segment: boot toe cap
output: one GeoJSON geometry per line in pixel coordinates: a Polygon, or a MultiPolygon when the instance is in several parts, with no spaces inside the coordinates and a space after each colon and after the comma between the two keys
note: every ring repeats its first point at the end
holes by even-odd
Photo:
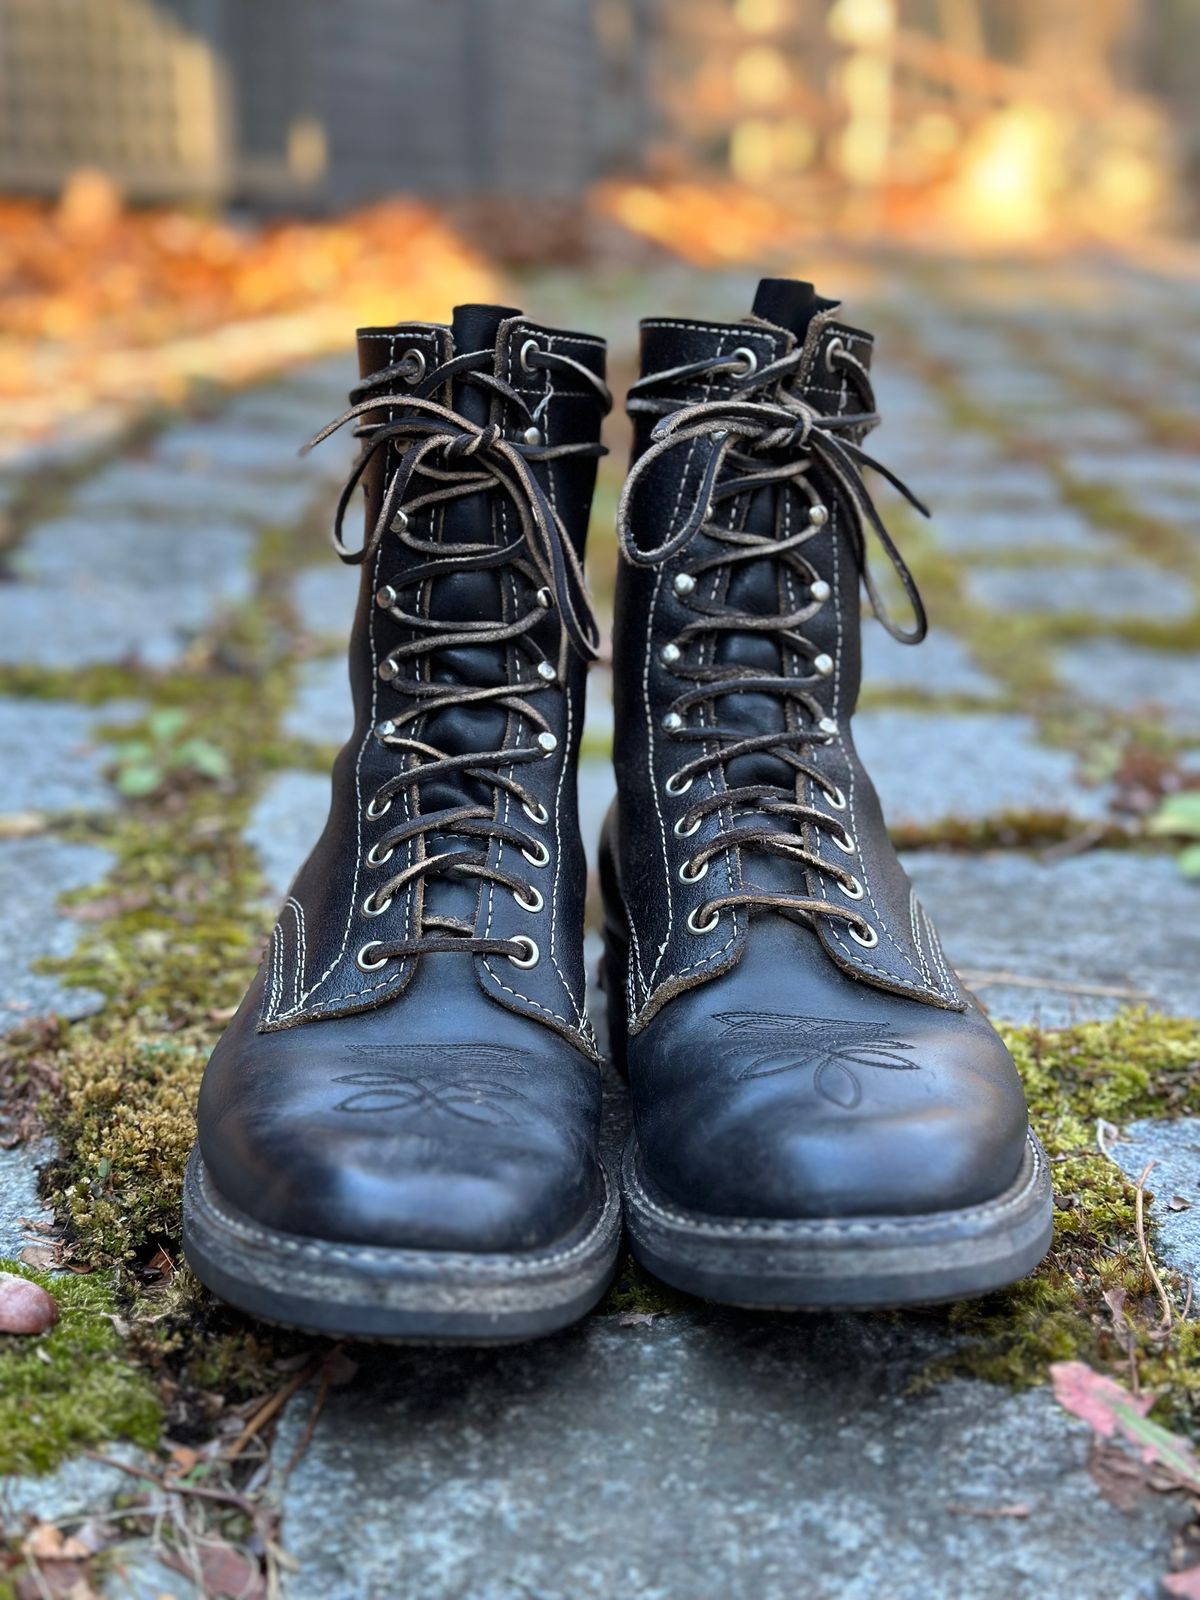
{"type": "Polygon", "coordinates": [[[1029,1123],[1019,1080],[1001,1041],[976,1040],[976,1059],[968,1067],[933,1047],[917,1054],[909,1070],[869,1074],[861,1068],[820,1074],[811,1067],[756,1077],[750,1072],[709,1076],[702,1085],[681,1075],[675,1105],[661,1095],[638,1111],[638,1137],[648,1175],[682,1206],[716,1215],[804,1219],[935,1214],[986,1204],[1013,1181],[1024,1157],[1029,1123]]]}

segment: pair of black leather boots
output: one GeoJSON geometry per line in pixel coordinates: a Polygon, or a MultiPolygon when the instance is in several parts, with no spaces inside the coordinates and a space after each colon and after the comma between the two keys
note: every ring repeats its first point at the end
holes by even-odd
{"type": "Polygon", "coordinates": [[[257,978],[206,1070],[185,1196],[185,1252],[203,1282],[239,1308],[310,1329],[381,1338],[491,1341],[560,1329],[595,1305],[613,1276],[624,1222],[635,1256],[666,1283],[716,1301],[774,1307],[899,1305],[976,1294],[1026,1274],[1048,1248],[1052,1207],[1047,1171],[1009,1052],[950,968],[894,851],[850,733],[860,676],[860,584],[897,637],[923,636],[922,603],[865,484],[862,439],[877,420],[870,379],[872,341],[804,283],[766,279],[744,321],[649,320],[642,325],[642,375],[630,392],[635,451],[618,519],[621,554],[613,645],[618,796],[602,839],[606,990],[613,1061],[629,1082],[634,1129],[622,1156],[602,1146],[602,1063],[585,1005],[583,930],[586,872],[577,819],[576,778],[587,666],[599,643],[581,568],[603,416],[610,405],[602,340],[541,327],[511,308],[460,306],[449,326],[406,324],[359,333],[360,380],[347,415],[363,445],[337,512],[336,549],[364,571],[349,655],[357,724],[334,769],[330,819],[289,892],[257,978]],[[867,567],[873,538],[896,567],[916,619],[906,633],[886,617],[867,567]],[[343,518],[364,491],[365,539],[344,544],[343,518]]]}

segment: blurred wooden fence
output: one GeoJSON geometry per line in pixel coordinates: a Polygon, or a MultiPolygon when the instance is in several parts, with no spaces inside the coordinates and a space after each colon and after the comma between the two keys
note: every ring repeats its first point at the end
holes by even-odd
{"type": "Polygon", "coordinates": [[[0,0],[0,188],[12,192],[54,192],[76,167],[99,166],[137,199],[204,198],[285,204],[339,205],[393,191],[447,194],[484,191],[552,195],[578,190],[595,172],[595,53],[589,0],[0,0]]]}

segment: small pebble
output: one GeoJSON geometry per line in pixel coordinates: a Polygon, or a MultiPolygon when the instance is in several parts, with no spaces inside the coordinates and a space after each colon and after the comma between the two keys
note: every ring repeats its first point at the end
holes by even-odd
{"type": "Polygon", "coordinates": [[[12,1273],[0,1272],[0,1334],[40,1334],[52,1327],[59,1319],[59,1307],[53,1296],[34,1282],[12,1273]]]}

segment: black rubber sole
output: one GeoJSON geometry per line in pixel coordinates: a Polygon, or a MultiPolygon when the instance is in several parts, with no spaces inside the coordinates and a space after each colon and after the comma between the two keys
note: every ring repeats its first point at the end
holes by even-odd
{"type": "Polygon", "coordinates": [[[653,1190],[643,1171],[635,1138],[628,1141],[622,1166],[626,1222],[632,1253],[647,1270],[670,1286],[708,1300],[746,1307],[782,1309],[863,1309],[911,1306],[977,1296],[1015,1282],[1033,1270],[1047,1253],[1052,1235],[1053,1199],[1045,1152],[1031,1132],[1021,1170],[1010,1189],[986,1204],[958,1211],[902,1217],[796,1220],[717,1217],[684,1210],[653,1190]]]}
{"type": "Polygon", "coordinates": [[[216,1191],[197,1149],[192,1152],[184,1182],[183,1245],[185,1257],[202,1282],[223,1301],[264,1320],[328,1335],[381,1341],[484,1344],[513,1342],[551,1334],[578,1320],[596,1304],[614,1277],[621,1237],[620,1201],[616,1183],[603,1167],[604,1191],[595,1212],[575,1234],[542,1253],[495,1255],[360,1247],[268,1230],[238,1210],[216,1191]]]}

